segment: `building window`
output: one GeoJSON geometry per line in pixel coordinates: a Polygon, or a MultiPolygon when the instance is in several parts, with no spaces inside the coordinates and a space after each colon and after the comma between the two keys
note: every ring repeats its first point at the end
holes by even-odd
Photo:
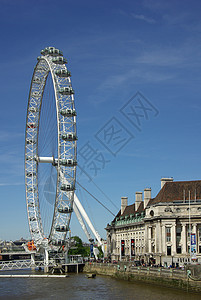
{"type": "Polygon", "coordinates": [[[181,227],[179,224],[176,228],[176,239],[177,243],[180,243],[181,239],[181,227]]]}
{"type": "Polygon", "coordinates": [[[170,256],[171,256],[171,246],[167,246],[167,255],[170,256]]]}
{"type": "Polygon", "coordinates": [[[199,245],[199,253],[201,253],[201,245],[199,245]]]}
{"type": "Polygon", "coordinates": [[[199,225],[198,230],[199,240],[201,243],[201,227],[199,225]]]}
{"type": "Polygon", "coordinates": [[[171,240],[171,228],[170,227],[166,227],[166,242],[170,242],[171,240]]]}
{"type": "Polygon", "coordinates": [[[151,227],[151,239],[155,239],[155,227],[151,227]]]}
{"type": "Polygon", "coordinates": [[[177,246],[177,254],[181,254],[181,246],[177,246]]]}

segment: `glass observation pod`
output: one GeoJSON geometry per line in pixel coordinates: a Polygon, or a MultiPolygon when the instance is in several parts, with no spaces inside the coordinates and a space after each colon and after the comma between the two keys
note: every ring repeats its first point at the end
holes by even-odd
{"type": "Polygon", "coordinates": [[[26,160],[30,161],[35,160],[36,160],[35,157],[31,156],[26,156],[26,160]]]}
{"type": "Polygon", "coordinates": [[[34,207],[34,203],[32,202],[31,201],[28,205],[28,207],[34,207]]]}
{"type": "Polygon", "coordinates": [[[41,79],[39,77],[36,77],[33,79],[33,83],[40,84],[41,83],[41,79]]]}
{"type": "Polygon", "coordinates": [[[35,107],[31,107],[30,106],[29,111],[34,113],[38,111],[39,110],[35,107]]]}
{"type": "Polygon", "coordinates": [[[32,221],[36,221],[36,218],[34,217],[30,217],[29,220],[32,221]]]}
{"type": "Polygon", "coordinates": [[[67,133],[65,134],[65,133],[61,135],[63,136],[61,136],[63,140],[68,141],[73,141],[77,140],[77,136],[73,133],[67,133]]]}
{"type": "Polygon", "coordinates": [[[37,59],[38,61],[43,58],[40,56],[38,56],[37,59]]]}
{"type": "Polygon", "coordinates": [[[70,95],[74,94],[74,89],[73,91],[72,87],[63,87],[59,89],[59,93],[63,95],[70,95]]]}
{"type": "Polygon", "coordinates": [[[76,161],[72,159],[62,159],[58,162],[60,162],[60,165],[67,166],[76,166],[77,165],[77,161],[76,161]]]}
{"type": "Polygon", "coordinates": [[[47,67],[46,69],[45,65],[40,65],[37,67],[37,71],[47,71],[47,67]]]}
{"type": "Polygon", "coordinates": [[[74,187],[70,184],[62,184],[60,188],[62,191],[73,191],[74,189],[74,187]]]}
{"type": "Polygon", "coordinates": [[[49,55],[47,54],[54,56],[54,55],[56,56],[60,55],[58,56],[63,56],[63,52],[58,49],[57,49],[54,47],[46,47],[45,49],[41,50],[41,54],[44,55],[49,55]]]}
{"type": "Polygon", "coordinates": [[[31,192],[35,192],[36,190],[36,189],[31,187],[26,189],[28,190],[26,191],[31,192]]]}
{"type": "Polygon", "coordinates": [[[65,225],[56,225],[56,226],[55,230],[59,232],[65,232],[69,231],[69,227],[65,225]]]}
{"type": "Polygon", "coordinates": [[[27,172],[26,175],[28,177],[36,176],[36,172],[27,172]]]}
{"type": "Polygon", "coordinates": [[[66,241],[65,243],[65,240],[53,240],[52,243],[52,245],[59,246],[61,246],[65,245],[66,241]]]}
{"type": "Polygon", "coordinates": [[[63,56],[62,50],[61,52],[59,49],[53,48],[55,49],[49,49],[47,53],[48,55],[53,56],[63,56]]]}
{"type": "Polygon", "coordinates": [[[36,128],[37,127],[36,123],[28,123],[27,126],[29,128],[36,128]]]}
{"type": "Polygon", "coordinates": [[[73,208],[65,207],[60,207],[59,209],[58,207],[58,212],[63,213],[72,213],[73,212],[73,208]]]}
{"type": "Polygon", "coordinates": [[[63,69],[64,70],[56,70],[55,73],[57,76],[62,77],[71,77],[71,72],[67,70],[63,69]]]}
{"type": "Polygon", "coordinates": [[[56,48],[52,47],[46,47],[45,49],[41,50],[41,54],[43,55],[47,55],[49,50],[51,50],[52,48],[52,50],[56,48]]]}
{"type": "Polygon", "coordinates": [[[33,93],[32,91],[32,96],[37,98],[40,97],[40,92],[34,91],[33,93]]]}
{"type": "Polygon", "coordinates": [[[27,144],[36,144],[36,140],[30,139],[28,139],[26,140],[27,144]]]}
{"type": "Polygon", "coordinates": [[[66,59],[61,56],[58,56],[52,59],[52,61],[53,63],[58,64],[66,64],[67,63],[67,59],[66,59]]]}
{"type": "Polygon", "coordinates": [[[62,116],[69,117],[76,116],[77,115],[75,110],[71,109],[64,109],[60,111],[60,113],[62,116]]]}
{"type": "Polygon", "coordinates": [[[33,234],[34,233],[39,233],[39,230],[33,230],[35,229],[31,230],[33,234]]]}

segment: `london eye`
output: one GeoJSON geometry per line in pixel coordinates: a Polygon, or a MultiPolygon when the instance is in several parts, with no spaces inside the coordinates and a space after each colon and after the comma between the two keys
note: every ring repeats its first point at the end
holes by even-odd
{"type": "Polygon", "coordinates": [[[67,60],[63,57],[63,53],[54,47],[48,47],[41,51],[41,55],[36,59],[38,60],[33,73],[30,89],[28,102],[26,122],[25,149],[25,172],[26,200],[30,233],[34,242],[39,245],[46,239],[50,245],[59,246],[65,245],[67,239],[70,234],[70,223],[73,205],[76,175],[76,142],[77,138],[76,131],[76,114],[74,102],[74,92],[71,82],[71,74],[66,66],[67,60]]]}

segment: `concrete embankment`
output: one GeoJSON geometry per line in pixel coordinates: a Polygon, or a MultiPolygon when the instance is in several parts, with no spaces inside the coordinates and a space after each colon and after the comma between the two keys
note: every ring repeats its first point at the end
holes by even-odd
{"type": "Polygon", "coordinates": [[[162,285],[168,287],[177,288],[188,291],[197,292],[201,292],[201,279],[192,276],[188,277],[188,270],[172,269],[161,268],[149,267],[134,267],[131,263],[121,262],[117,264],[92,263],[86,263],[83,271],[87,273],[94,273],[102,275],[111,276],[115,278],[131,281],[139,281],[158,285],[162,285]]]}

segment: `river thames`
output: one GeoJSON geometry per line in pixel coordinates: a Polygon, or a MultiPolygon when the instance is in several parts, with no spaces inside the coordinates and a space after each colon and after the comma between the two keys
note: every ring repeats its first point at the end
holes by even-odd
{"type": "MultiPolygon", "coordinates": [[[[187,300],[191,299],[196,300],[201,299],[201,295],[194,293],[189,293],[177,290],[146,284],[125,281],[116,279],[106,276],[97,275],[95,279],[88,279],[84,273],[76,274],[71,274],[66,278],[0,278],[0,299],[30,299],[28,300],[37,299],[82,299],[86,300],[99,299],[106,299],[110,300],[115,299],[132,299],[136,300],[140,299],[147,300],[145,299],[164,300],[172,299],[170,300],[187,300]]],[[[44,273],[26,271],[16,272],[2,272],[0,274],[42,274],[44,273]]]]}

